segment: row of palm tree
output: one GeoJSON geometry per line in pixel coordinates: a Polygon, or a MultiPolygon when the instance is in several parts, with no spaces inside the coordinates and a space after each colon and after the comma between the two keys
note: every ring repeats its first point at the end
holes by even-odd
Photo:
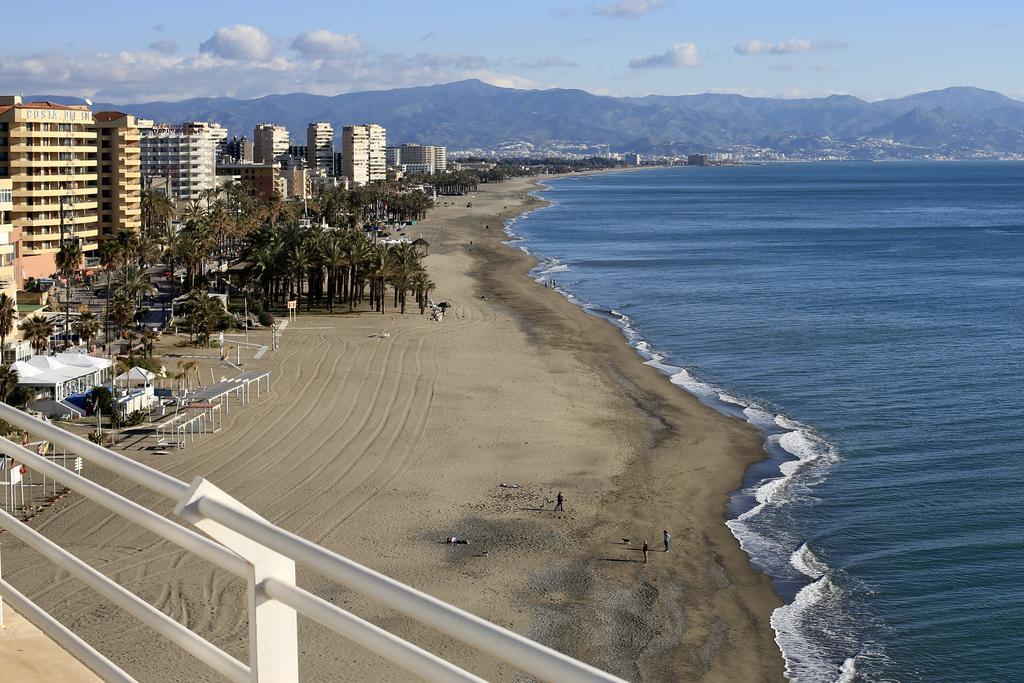
{"type": "Polygon", "coordinates": [[[385,288],[391,287],[395,306],[405,313],[407,293],[414,292],[422,313],[425,308],[427,295],[434,287],[422,265],[420,256],[410,243],[377,244],[362,231],[355,229],[326,229],[315,224],[307,226],[295,225],[276,230],[268,226],[255,231],[247,238],[244,256],[249,265],[244,282],[251,291],[258,292],[268,306],[296,297],[300,302],[305,294],[306,309],[326,304],[328,310],[333,313],[336,303],[347,304],[350,311],[367,299],[374,310],[385,312],[385,288]]]}

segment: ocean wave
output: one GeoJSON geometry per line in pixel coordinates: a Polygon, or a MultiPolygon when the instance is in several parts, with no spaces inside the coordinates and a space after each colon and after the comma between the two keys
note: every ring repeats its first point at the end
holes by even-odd
{"type": "Polygon", "coordinates": [[[858,670],[857,663],[855,657],[851,657],[846,659],[840,668],[839,674],[834,683],[853,683],[857,680],[858,670]]]}
{"type": "Polygon", "coordinates": [[[806,542],[790,556],[791,565],[795,568],[802,574],[813,580],[817,580],[826,574],[829,570],[828,566],[815,555],[806,542]]]}
{"type": "Polygon", "coordinates": [[[820,653],[819,649],[805,632],[805,627],[813,631],[817,627],[809,626],[812,614],[819,612],[828,612],[839,599],[839,590],[832,581],[826,574],[800,590],[792,602],[776,609],[771,616],[771,624],[776,634],[776,642],[785,656],[785,676],[796,683],[816,683],[835,679],[837,672],[836,666],[820,653]]]}

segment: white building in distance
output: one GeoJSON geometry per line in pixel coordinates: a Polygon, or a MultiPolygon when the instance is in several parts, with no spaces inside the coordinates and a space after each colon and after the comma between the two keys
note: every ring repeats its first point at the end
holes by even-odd
{"type": "Polygon", "coordinates": [[[447,147],[439,146],[412,144],[404,144],[396,147],[388,147],[386,153],[388,166],[402,169],[408,173],[419,173],[426,174],[443,173],[447,168],[447,147]]]}
{"type": "Polygon", "coordinates": [[[356,186],[361,186],[369,183],[386,180],[386,129],[377,124],[363,124],[365,125],[344,126],[343,131],[343,174],[356,186]]]}
{"type": "Polygon", "coordinates": [[[332,175],[334,163],[334,131],[330,123],[322,122],[314,122],[307,125],[307,137],[306,142],[308,167],[313,174],[332,175]]]}
{"type": "Polygon", "coordinates": [[[141,171],[143,178],[148,182],[152,179],[164,180],[172,198],[181,200],[198,199],[202,191],[216,188],[216,161],[217,147],[227,136],[227,130],[217,123],[199,122],[189,122],[179,125],[160,124],[140,129],[141,171]]]}
{"type": "Polygon", "coordinates": [[[253,163],[268,163],[279,160],[287,155],[290,142],[288,130],[283,126],[270,123],[260,123],[254,128],[253,149],[253,163]]]}

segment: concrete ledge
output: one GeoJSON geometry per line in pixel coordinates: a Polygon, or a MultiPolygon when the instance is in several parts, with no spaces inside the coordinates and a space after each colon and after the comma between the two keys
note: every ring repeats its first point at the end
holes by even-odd
{"type": "Polygon", "coordinates": [[[3,607],[4,627],[0,628],[0,670],[4,681],[26,683],[102,683],[101,679],[96,676],[5,603],[3,607]]]}

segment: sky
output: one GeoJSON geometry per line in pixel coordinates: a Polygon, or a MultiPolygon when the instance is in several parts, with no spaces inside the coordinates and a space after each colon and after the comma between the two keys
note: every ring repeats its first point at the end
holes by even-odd
{"type": "Polygon", "coordinates": [[[7,3],[1,16],[6,27],[0,47],[0,93],[70,95],[119,104],[207,96],[257,97],[275,93],[306,92],[326,95],[442,83],[474,78],[507,88],[579,88],[598,94],[630,96],[726,92],[769,97],[815,97],[846,93],[871,101],[957,85],[981,86],[1024,100],[1020,67],[1024,62],[1024,3],[1019,0],[773,0],[618,0],[390,2],[295,0],[178,0],[172,3],[90,3],[39,0],[7,3]]]}

